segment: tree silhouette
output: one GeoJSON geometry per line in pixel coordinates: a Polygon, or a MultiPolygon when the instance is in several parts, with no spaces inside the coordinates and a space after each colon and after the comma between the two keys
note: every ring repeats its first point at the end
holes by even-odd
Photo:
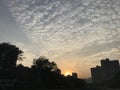
{"type": "Polygon", "coordinates": [[[1,69],[10,69],[15,67],[16,65],[17,60],[21,60],[22,59],[22,55],[23,51],[19,50],[19,48],[14,45],[12,45],[8,43],[1,43],[0,46],[0,65],[1,69]]]}
{"type": "MultiPolygon", "coordinates": [[[[17,60],[22,60],[22,55],[23,51],[22,51],[17,47],[8,43],[1,43],[0,46],[0,90],[4,90],[2,89],[1,89],[6,83],[7,85],[9,84],[11,85],[12,83],[12,86],[4,87],[7,88],[13,88],[8,90],[28,90],[26,89],[33,90],[39,90],[44,88],[45,89],[54,89],[59,88],[57,89],[64,88],[81,88],[85,87],[86,83],[82,80],[77,78],[73,78],[72,76],[68,77],[66,77],[63,75],[61,75],[61,70],[60,70],[55,62],[50,62],[49,59],[45,58],[46,57],[40,56],[40,57],[33,60],[33,65],[30,67],[26,67],[23,65],[22,64],[16,65],[17,60]],[[1,82],[2,80],[7,82],[1,82]]],[[[9,89],[4,89],[7,90],[9,89]]]]}
{"type": "Polygon", "coordinates": [[[42,85],[41,86],[41,87],[46,88],[56,88],[60,86],[61,86],[63,77],[61,76],[61,72],[59,68],[58,68],[56,63],[54,62],[50,62],[49,59],[46,58],[42,56],[38,58],[33,60],[33,64],[31,68],[34,74],[34,77],[38,79],[35,81],[34,82],[38,83],[36,84],[42,83],[39,85],[38,86],[42,85]]]}
{"type": "Polygon", "coordinates": [[[36,69],[40,71],[48,71],[52,72],[61,73],[60,69],[58,68],[56,63],[54,62],[50,62],[49,59],[45,58],[44,56],[40,56],[39,58],[33,60],[33,63],[32,68],[36,69]]]}
{"type": "Polygon", "coordinates": [[[17,60],[22,60],[22,55],[23,51],[22,51],[17,47],[14,45],[12,45],[8,43],[0,43],[0,90],[14,90],[16,81],[15,75],[16,77],[15,73],[16,65],[17,60]]]}

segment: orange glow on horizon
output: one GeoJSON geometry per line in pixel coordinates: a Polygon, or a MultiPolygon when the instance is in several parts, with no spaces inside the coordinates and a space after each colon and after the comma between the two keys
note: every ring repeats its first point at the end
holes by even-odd
{"type": "Polygon", "coordinates": [[[66,71],[64,75],[67,76],[72,74],[68,71],[67,72],[66,71]]]}

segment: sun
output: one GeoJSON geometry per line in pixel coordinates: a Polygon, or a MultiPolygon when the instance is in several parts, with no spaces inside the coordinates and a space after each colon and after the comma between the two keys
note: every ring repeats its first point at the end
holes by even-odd
{"type": "Polygon", "coordinates": [[[71,75],[71,73],[70,72],[66,72],[65,75],[66,76],[71,75]]]}

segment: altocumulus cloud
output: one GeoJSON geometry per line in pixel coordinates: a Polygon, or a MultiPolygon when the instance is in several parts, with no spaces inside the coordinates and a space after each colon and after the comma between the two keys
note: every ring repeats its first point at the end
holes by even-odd
{"type": "MultiPolygon", "coordinates": [[[[51,56],[56,57],[61,55],[65,53],[74,53],[74,51],[78,50],[82,50],[95,45],[103,45],[101,46],[109,45],[109,43],[115,43],[114,46],[110,47],[110,51],[112,48],[116,48],[116,46],[118,46],[118,43],[120,40],[120,0],[5,0],[5,2],[8,6],[10,11],[17,22],[24,30],[24,31],[30,40],[35,43],[40,43],[43,51],[45,55],[52,54],[51,56]]],[[[98,46],[94,48],[99,51],[98,46]]],[[[96,50],[95,52],[90,50],[92,53],[96,53],[96,50]]],[[[101,51],[99,52],[104,52],[105,50],[101,51]]]]}

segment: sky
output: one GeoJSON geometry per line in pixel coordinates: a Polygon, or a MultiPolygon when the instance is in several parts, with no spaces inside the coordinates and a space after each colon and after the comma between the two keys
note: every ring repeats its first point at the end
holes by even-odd
{"type": "Polygon", "coordinates": [[[62,73],[71,72],[77,72],[80,78],[87,78],[91,76],[90,72],[90,68],[100,64],[100,60],[105,58],[116,59],[120,59],[120,4],[120,0],[0,0],[0,42],[9,42],[16,45],[22,49],[26,58],[22,63],[27,66],[31,66],[33,58],[36,58],[40,56],[45,56],[52,61],[56,62],[59,68],[61,69],[62,73]]]}

